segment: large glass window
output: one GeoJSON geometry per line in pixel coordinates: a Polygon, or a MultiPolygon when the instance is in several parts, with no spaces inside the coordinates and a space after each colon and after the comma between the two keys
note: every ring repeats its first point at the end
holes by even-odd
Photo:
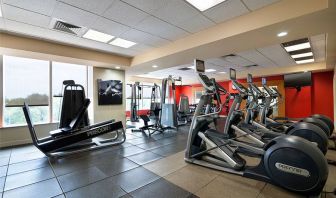
{"type": "MultiPolygon", "coordinates": [[[[52,62],[52,92],[53,98],[52,113],[53,121],[57,122],[59,119],[60,114],[63,88],[64,88],[63,81],[66,80],[74,80],[76,84],[80,84],[80,85],[84,86],[86,94],[88,94],[87,83],[87,66],[74,64],[56,62],[52,62]]],[[[88,97],[88,95],[85,96],[88,97]]]]}
{"type": "Polygon", "coordinates": [[[49,61],[39,60],[9,56],[3,56],[4,75],[4,98],[5,100],[4,105],[3,120],[4,126],[19,125],[26,123],[23,112],[21,107],[25,101],[32,106],[31,111],[32,119],[34,123],[45,123],[49,121],[49,81],[49,61]]]}

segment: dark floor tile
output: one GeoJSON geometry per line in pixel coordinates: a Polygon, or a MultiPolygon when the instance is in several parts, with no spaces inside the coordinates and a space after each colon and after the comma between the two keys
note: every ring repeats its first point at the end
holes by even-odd
{"type": "Polygon", "coordinates": [[[193,194],[191,194],[186,198],[199,198],[199,197],[193,194]]]}
{"type": "Polygon", "coordinates": [[[109,180],[121,186],[122,189],[129,193],[130,192],[135,190],[152,182],[160,178],[159,176],[141,167],[139,167],[112,177],[109,180]]]}
{"type": "Polygon", "coordinates": [[[171,198],[187,198],[191,193],[173,184],[162,178],[158,180],[145,186],[130,193],[134,198],[141,198],[145,197],[152,198],[150,197],[171,198]]]}
{"type": "MultiPolygon", "coordinates": [[[[3,192],[5,181],[6,178],[5,177],[1,177],[0,180],[0,192],[3,192]]],[[[0,195],[0,197],[1,197],[1,196],[0,195]]]]}
{"type": "Polygon", "coordinates": [[[177,142],[177,138],[175,137],[168,137],[170,138],[166,138],[158,140],[157,141],[164,145],[166,145],[177,142]]]}
{"type": "Polygon", "coordinates": [[[150,150],[152,152],[159,155],[164,156],[165,156],[165,157],[176,153],[180,151],[182,149],[180,149],[175,145],[177,144],[171,144],[158,148],[150,150]]]}
{"type": "Polygon", "coordinates": [[[162,146],[164,145],[159,142],[155,141],[151,142],[150,142],[142,144],[138,144],[137,146],[143,149],[148,149],[146,150],[157,148],[162,146]]]}
{"type": "Polygon", "coordinates": [[[38,148],[33,145],[26,145],[22,146],[16,147],[12,149],[11,156],[13,156],[17,155],[26,154],[40,151],[38,149],[38,148]]]}
{"type": "Polygon", "coordinates": [[[28,153],[24,154],[20,154],[12,156],[11,155],[10,161],[9,163],[11,164],[16,163],[32,160],[41,158],[46,157],[42,152],[39,151],[37,152],[28,153]]]}
{"type": "Polygon", "coordinates": [[[83,170],[75,172],[58,177],[58,179],[61,185],[64,192],[67,192],[75,189],[95,182],[103,179],[106,178],[106,175],[96,167],[92,167],[85,170],[83,170]]]}
{"type": "Polygon", "coordinates": [[[125,157],[140,153],[145,151],[145,150],[136,146],[132,146],[124,148],[123,148],[119,150],[119,153],[120,155],[125,157]]]}
{"type": "Polygon", "coordinates": [[[21,173],[8,176],[7,176],[5,184],[5,191],[20,187],[31,184],[39,182],[45,180],[50,179],[54,177],[54,174],[51,168],[49,167],[43,167],[45,168],[36,169],[34,170],[21,173]]]}
{"type": "Polygon", "coordinates": [[[107,198],[118,197],[122,196],[126,194],[119,185],[114,182],[112,178],[108,178],[89,185],[81,188],[79,188],[73,191],[66,193],[66,197],[69,198],[82,198],[86,197],[93,198],[107,198]]]}
{"type": "Polygon", "coordinates": [[[39,158],[41,159],[32,160],[24,162],[13,164],[9,165],[8,169],[8,173],[6,174],[10,175],[19,173],[31,170],[38,169],[36,168],[41,168],[49,166],[49,162],[47,158],[39,158]]]}
{"type": "Polygon", "coordinates": [[[10,157],[8,156],[3,156],[5,157],[0,157],[0,166],[3,166],[8,165],[10,157]]]}
{"type": "Polygon", "coordinates": [[[0,177],[2,177],[6,176],[7,172],[8,166],[1,166],[0,169],[0,177]]]}
{"type": "Polygon", "coordinates": [[[147,143],[152,141],[154,140],[149,140],[146,138],[136,138],[138,139],[126,140],[129,144],[130,143],[134,145],[147,143]]]}
{"type": "Polygon", "coordinates": [[[131,198],[133,197],[129,194],[126,194],[120,197],[121,198],[131,198]]]}
{"type": "Polygon", "coordinates": [[[55,178],[53,179],[47,180],[37,183],[19,188],[7,191],[4,192],[3,197],[4,198],[48,198],[56,196],[62,194],[62,191],[56,179],[55,178]]]}
{"type": "Polygon", "coordinates": [[[148,151],[141,153],[135,155],[129,156],[127,158],[136,163],[140,165],[142,165],[159,159],[162,158],[161,156],[148,151]]]}
{"type": "Polygon", "coordinates": [[[100,170],[107,176],[111,176],[116,175],[122,172],[124,172],[130,170],[139,166],[139,165],[133,162],[126,158],[122,158],[122,159],[115,160],[107,162],[103,164],[99,164],[95,166],[100,170]]]}

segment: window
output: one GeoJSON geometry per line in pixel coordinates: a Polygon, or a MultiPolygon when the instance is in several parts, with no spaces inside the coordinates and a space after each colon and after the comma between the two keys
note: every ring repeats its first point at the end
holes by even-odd
{"type": "MultiPolygon", "coordinates": [[[[86,97],[90,97],[88,95],[88,90],[87,86],[88,82],[87,83],[88,76],[87,71],[88,73],[88,67],[83,65],[70,64],[68,63],[52,62],[52,113],[53,121],[55,122],[59,121],[61,106],[63,87],[64,89],[63,82],[65,80],[74,80],[76,84],[78,84],[82,85],[85,89],[86,97]]],[[[90,106],[92,107],[92,103],[90,106]]]]}
{"type": "Polygon", "coordinates": [[[195,90],[195,94],[194,103],[198,104],[202,95],[205,93],[203,90],[195,90]]]}
{"type": "Polygon", "coordinates": [[[45,123],[49,121],[49,61],[39,60],[9,56],[3,56],[4,75],[4,97],[5,101],[4,103],[3,122],[4,126],[20,125],[26,123],[23,112],[21,107],[25,101],[32,106],[31,111],[32,119],[34,123],[45,123]]]}
{"type": "MultiPolygon", "coordinates": [[[[273,117],[277,117],[279,113],[279,110],[278,99],[276,100],[272,100],[270,106],[271,107],[273,111],[272,115],[273,117]]],[[[264,88],[265,87],[259,87],[260,90],[268,97],[269,95],[264,88]]],[[[259,98],[258,102],[259,104],[263,104],[264,103],[261,98],[260,100],[259,98]]],[[[274,88],[278,89],[278,87],[276,86],[269,86],[270,88],[274,88]]]]}

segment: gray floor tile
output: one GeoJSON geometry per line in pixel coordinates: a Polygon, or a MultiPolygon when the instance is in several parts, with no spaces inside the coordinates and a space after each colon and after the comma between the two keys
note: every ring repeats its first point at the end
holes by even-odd
{"type": "Polygon", "coordinates": [[[159,155],[164,156],[168,156],[176,153],[180,151],[182,149],[180,149],[175,145],[177,144],[171,144],[158,148],[150,150],[152,152],[159,155]]]}
{"type": "Polygon", "coordinates": [[[103,179],[106,178],[106,175],[96,167],[92,167],[85,170],[80,170],[82,171],[75,172],[58,177],[58,179],[61,185],[64,192],[67,192],[75,189],[95,182],[103,179]]]}
{"type": "Polygon", "coordinates": [[[7,172],[8,166],[1,166],[0,169],[0,177],[2,177],[6,176],[7,172]]]}
{"type": "Polygon", "coordinates": [[[8,176],[7,176],[5,184],[5,191],[20,187],[31,184],[39,182],[45,180],[50,179],[54,177],[54,174],[51,168],[49,167],[45,167],[43,168],[37,169],[21,173],[8,176]]]}
{"type": "Polygon", "coordinates": [[[162,158],[161,156],[148,151],[141,153],[135,155],[129,156],[127,158],[136,163],[140,165],[142,165],[159,159],[162,158]]]}
{"type": "Polygon", "coordinates": [[[163,146],[163,144],[159,142],[155,141],[154,142],[150,142],[142,144],[138,144],[137,146],[143,149],[148,149],[146,150],[157,148],[163,146]]]}
{"type": "Polygon", "coordinates": [[[19,188],[8,191],[4,191],[3,198],[48,198],[56,196],[62,194],[62,191],[56,179],[55,178],[53,179],[47,180],[37,183],[19,188]]]}
{"type": "Polygon", "coordinates": [[[112,178],[108,178],[89,185],[81,188],[79,188],[73,191],[66,193],[66,197],[69,198],[82,198],[86,197],[95,198],[107,198],[118,197],[122,196],[126,194],[119,185],[114,182],[112,178]]]}
{"type": "Polygon", "coordinates": [[[125,157],[140,153],[145,151],[147,151],[143,149],[136,146],[131,146],[129,147],[123,148],[119,150],[119,153],[120,155],[125,157]]]}
{"type": "Polygon", "coordinates": [[[59,195],[51,198],[66,198],[64,194],[59,195]]]}
{"type": "Polygon", "coordinates": [[[35,152],[39,152],[38,147],[37,149],[34,145],[30,144],[32,145],[26,145],[13,148],[11,154],[13,156],[18,155],[31,153],[35,152]]]}
{"type": "Polygon", "coordinates": [[[129,194],[126,194],[120,197],[121,198],[131,198],[133,197],[129,194]]]}
{"type": "Polygon", "coordinates": [[[173,184],[162,178],[158,180],[145,186],[130,193],[134,198],[152,197],[169,198],[187,198],[191,193],[173,184]]]}
{"type": "Polygon", "coordinates": [[[6,157],[10,156],[11,152],[12,149],[10,148],[3,148],[5,149],[0,148],[0,159],[2,157],[6,157]]]}
{"type": "Polygon", "coordinates": [[[146,138],[136,138],[138,139],[125,140],[129,143],[130,143],[134,145],[148,143],[148,142],[152,142],[154,140],[149,140],[146,138]]]}
{"type": "Polygon", "coordinates": [[[139,165],[131,161],[126,158],[122,158],[122,159],[115,160],[113,161],[107,162],[103,164],[96,165],[96,167],[100,170],[107,176],[111,176],[116,175],[122,172],[124,172],[130,170],[139,166],[139,165]]]}
{"type": "MultiPolygon", "coordinates": [[[[5,177],[1,177],[0,180],[0,192],[3,192],[5,181],[6,178],[5,177]]],[[[1,196],[0,195],[0,197],[1,197],[1,196]]]]}
{"type": "Polygon", "coordinates": [[[110,181],[115,183],[121,186],[122,189],[129,193],[130,192],[135,190],[152,182],[160,178],[159,176],[141,167],[139,167],[109,178],[110,181]]]}
{"type": "Polygon", "coordinates": [[[0,157],[0,167],[3,166],[8,165],[10,157],[8,156],[3,156],[5,157],[0,157]]]}
{"type": "Polygon", "coordinates": [[[38,152],[27,153],[25,154],[20,154],[12,156],[11,155],[10,161],[9,163],[11,164],[18,163],[31,160],[37,159],[41,158],[46,157],[42,152],[38,151],[38,152]]]}
{"type": "Polygon", "coordinates": [[[8,173],[6,174],[10,175],[19,173],[40,168],[49,166],[49,162],[47,158],[39,158],[41,159],[32,160],[24,162],[13,164],[9,165],[8,169],[8,173]]]}

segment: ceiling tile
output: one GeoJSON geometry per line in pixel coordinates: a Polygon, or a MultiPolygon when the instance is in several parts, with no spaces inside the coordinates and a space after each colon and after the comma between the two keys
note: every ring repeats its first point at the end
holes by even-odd
{"type": "Polygon", "coordinates": [[[150,50],[154,48],[152,47],[144,44],[138,43],[135,45],[131,47],[133,48],[131,49],[136,50],[140,52],[145,52],[150,50]]]}
{"type": "Polygon", "coordinates": [[[296,64],[294,61],[288,54],[279,44],[275,45],[265,47],[256,49],[265,56],[270,59],[279,66],[285,66],[294,65],[296,64]]]}
{"type": "Polygon", "coordinates": [[[36,37],[43,38],[42,36],[46,33],[43,31],[47,29],[40,27],[16,21],[8,19],[5,19],[6,30],[12,32],[18,33],[30,36],[32,36],[36,37]]]}
{"type": "Polygon", "coordinates": [[[236,64],[234,64],[225,60],[222,58],[213,58],[206,60],[206,63],[211,63],[219,66],[226,67],[235,66],[239,66],[236,64]]]}
{"type": "Polygon", "coordinates": [[[155,12],[154,15],[155,16],[163,20],[176,25],[180,23],[184,22],[188,20],[194,16],[199,14],[199,12],[194,8],[190,5],[184,1],[180,0],[174,0],[169,2],[167,5],[160,9],[155,12]]]}
{"type": "Polygon", "coordinates": [[[254,49],[252,50],[250,50],[238,53],[236,54],[258,65],[258,66],[269,67],[273,67],[277,65],[270,60],[264,56],[259,52],[254,49]]]}
{"type": "Polygon", "coordinates": [[[122,0],[122,1],[127,3],[144,11],[151,14],[155,13],[157,10],[167,5],[170,1],[171,0],[122,0]]]}
{"type": "Polygon", "coordinates": [[[212,26],[216,24],[210,20],[202,15],[200,14],[198,14],[194,16],[185,21],[178,23],[176,25],[192,33],[195,33],[207,28],[211,27],[212,26]]]}
{"type": "Polygon", "coordinates": [[[89,12],[83,10],[69,5],[61,2],[58,2],[58,4],[56,6],[52,16],[55,18],[57,18],[63,20],[67,22],[78,26],[91,27],[92,24],[97,20],[98,16],[89,12]]]}
{"type": "Polygon", "coordinates": [[[105,17],[118,22],[132,27],[134,26],[144,19],[149,15],[144,12],[125,3],[120,1],[121,0],[115,0],[109,9],[104,13],[104,17],[105,17]]]}
{"type": "Polygon", "coordinates": [[[255,63],[248,60],[239,56],[228,56],[224,58],[226,61],[230,62],[239,66],[246,66],[255,64],[255,63]]]}
{"type": "Polygon", "coordinates": [[[144,20],[139,23],[136,27],[136,28],[141,30],[145,32],[148,32],[157,36],[170,40],[175,40],[183,37],[188,35],[189,34],[185,31],[177,27],[167,23],[159,19],[152,16],[149,16],[144,20]]]}
{"type": "Polygon", "coordinates": [[[100,15],[102,15],[106,10],[114,1],[115,0],[99,0],[99,2],[92,0],[61,0],[61,1],[74,6],[93,13],[100,15]]]}
{"type": "Polygon", "coordinates": [[[35,12],[46,15],[51,16],[53,10],[56,4],[56,0],[3,0],[3,3],[6,4],[12,5],[18,7],[35,12]]]}
{"type": "Polygon", "coordinates": [[[110,34],[117,37],[121,35],[123,33],[130,29],[129,27],[121,24],[102,17],[99,17],[95,23],[91,26],[91,28],[104,33],[110,34]]]}
{"type": "Polygon", "coordinates": [[[169,43],[171,41],[169,41],[165,39],[154,36],[148,33],[143,32],[135,29],[131,29],[120,36],[122,38],[139,43],[140,43],[156,47],[158,47],[169,43]]]}
{"type": "Polygon", "coordinates": [[[44,15],[29,11],[25,10],[15,7],[5,4],[2,5],[2,10],[3,16],[4,18],[29,24],[42,27],[48,27],[50,21],[50,17],[44,15]]]}
{"type": "Polygon", "coordinates": [[[255,10],[266,6],[274,3],[280,0],[243,0],[244,4],[251,10],[255,10]]]}
{"type": "Polygon", "coordinates": [[[5,30],[5,23],[3,18],[1,16],[0,18],[0,30],[5,30]]]}
{"type": "Polygon", "coordinates": [[[214,21],[218,23],[223,22],[232,18],[248,13],[249,11],[244,5],[241,1],[237,0],[228,0],[210,9],[203,12],[204,16],[205,15],[214,21]]]}
{"type": "Polygon", "coordinates": [[[311,41],[313,52],[316,63],[317,62],[325,61],[326,52],[325,54],[326,47],[326,43],[325,34],[323,34],[319,35],[310,37],[310,41],[311,41]]]}

